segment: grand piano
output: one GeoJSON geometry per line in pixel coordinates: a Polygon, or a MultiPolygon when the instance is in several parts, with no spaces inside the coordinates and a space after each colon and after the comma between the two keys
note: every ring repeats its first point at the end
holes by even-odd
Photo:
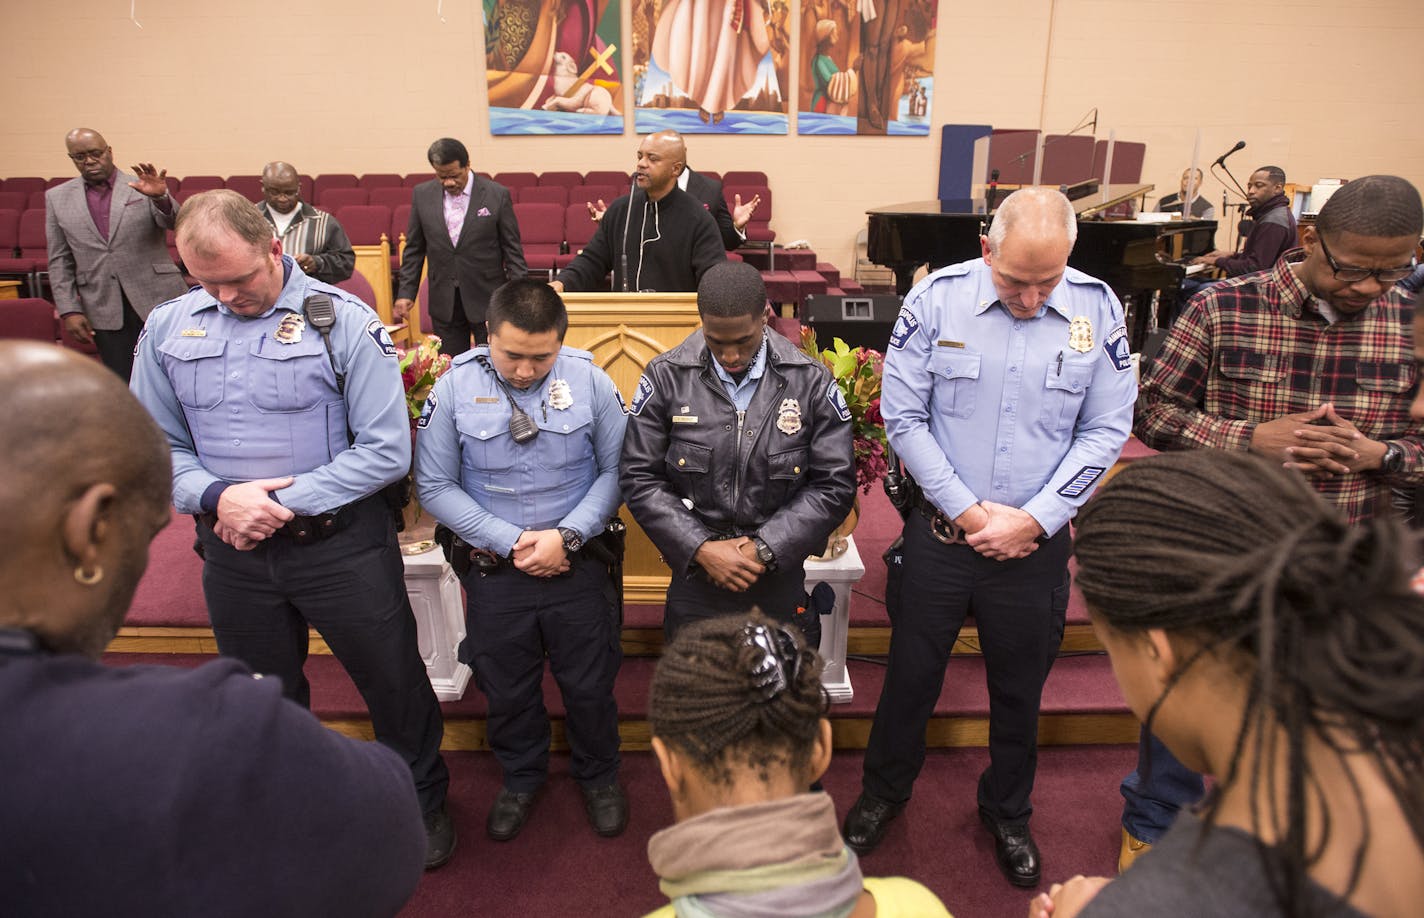
{"type": "MultiPolygon", "coordinates": [[[[1106,219],[1106,212],[1153,189],[1151,185],[1108,185],[1072,202],[1078,215],[1078,237],[1068,264],[1108,283],[1125,306],[1131,348],[1140,352],[1147,337],[1158,328],[1167,328],[1175,317],[1186,267],[1178,262],[1213,250],[1217,223],[1210,220],[1176,220],[1166,223],[1145,223],[1130,219],[1106,219]]],[[[987,215],[984,200],[965,200],[902,203],[868,211],[867,258],[894,271],[899,295],[908,293],[918,268],[926,264],[931,270],[980,256],[980,238],[992,221],[992,210],[987,215]]]]}

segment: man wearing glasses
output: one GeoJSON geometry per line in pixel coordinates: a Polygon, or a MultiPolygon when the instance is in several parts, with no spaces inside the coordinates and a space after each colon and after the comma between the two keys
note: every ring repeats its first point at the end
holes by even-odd
{"type": "Polygon", "coordinates": [[[332,214],[320,210],[301,200],[299,174],[291,164],[278,161],[266,164],[261,175],[263,201],[257,206],[282,241],[284,253],[291,255],[304,273],[324,283],[337,284],[350,278],[354,270],[355,254],[348,236],[332,214]]]}
{"type": "Polygon", "coordinates": [[[128,382],[136,343],[145,318],[155,305],[183,294],[187,288],[166,246],[165,231],[172,228],[179,205],[169,196],[164,172],[147,163],[133,166],[134,174],[121,173],[115,169],[112,149],[98,132],[78,127],[66,136],[67,153],[81,176],[45,192],[48,268],[53,298],[68,333],[83,344],[94,343],[104,364],[128,382]]]}
{"type": "MultiPolygon", "coordinates": [[[[1216,285],[1189,302],[1142,381],[1134,432],[1148,445],[1161,450],[1206,448],[1251,450],[1299,471],[1355,524],[1392,511],[1391,489],[1411,490],[1424,482],[1424,428],[1410,417],[1411,399],[1418,383],[1411,331],[1414,300],[1396,284],[1411,275],[1424,217],[1419,192],[1403,178],[1375,174],[1348,182],[1323,206],[1315,225],[1303,228],[1303,248],[1288,252],[1271,269],[1216,285]]],[[[1202,780],[1176,762],[1159,743],[1143,735],[1152,763],[1124,780],[1124,854],[1138,852],[1168,828],[1177,810],[1202,795],[1202,780]]]]}

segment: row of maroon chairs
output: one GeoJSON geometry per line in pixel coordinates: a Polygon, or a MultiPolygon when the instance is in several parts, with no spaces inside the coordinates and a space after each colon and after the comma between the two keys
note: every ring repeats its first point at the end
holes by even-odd
{"type": "Polygon", "coordinates": [[[97,358],[98,352],[93,343],[81,344],[69,334],[60,320],[54,304],[42,298],[0,299],[0,339],[23,339],[56,343],[97,358]]]}

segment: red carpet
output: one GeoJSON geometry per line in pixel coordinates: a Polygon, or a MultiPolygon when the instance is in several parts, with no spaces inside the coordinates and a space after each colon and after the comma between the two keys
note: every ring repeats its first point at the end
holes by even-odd
{"type": "MultiPolygon", "coordinates": [[[[625,754],[623,776],[631,797],[630,829],[620,839],[598,839],[586,823],[578,790],[567,775],[568,756],[554,756],[550,778],[522,835],[511,843],[491,843],[483,834],[484,813],[499,784],[498,768],[488,753],[447,754],[452,774],[450,808],[461,837],[453,862],[426,875],[402,918],[439,918],[454,914],[475,914],[488,918],[531,915],[638,916],[665,902],[645,858],[649,835],[672,822],[671,807],[651,754],[625,754]]],[[[957,918],[994,918],[1023,915],[1030,895],[1003,880],[994,864],[991,840],[978,823],[974,802],[975,779],[988,761],[985,749],[932,751],[916,788],[916,797],[891,829],[882,847],[863,862],[867,875],[907,875],[931,887],[957,918]]],[[[1044,748],[1040,753],[1033,828],[1044,857],[1047,884],[1078,874],[1107,874],[1115,868],[1121,804],[1117,783],[1135,761],[1135,747],[1044,748]]],[[[861,755],[838,752],[824,783],[842,817],[859,791],[861,755]]]]}

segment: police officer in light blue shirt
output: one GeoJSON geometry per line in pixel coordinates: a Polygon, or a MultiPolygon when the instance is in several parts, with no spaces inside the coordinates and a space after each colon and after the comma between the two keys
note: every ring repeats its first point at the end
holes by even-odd
{"type": "Polygon", "coordinates": [[[1011,194],[999,209],[983,245],[983,258],[935,271],[908,294],[886,352],[881,406],[891,444],[924,493],[905,526],[905,577],[921,585],[921,601],[907,604],[894,623],[888,668],[864,763],[863,792],[845,820],[846,843],[864,854],[875,847],[908,798],[924,758],[924,731],[943,683],[949,655],[968,611],[974,612],[986,666],[990,699],[990,764],[978,782],[979,817],[994,837],[998,866],[1014,885],[1033,886],[1040,880],[1040,857],[1029,831],[1041,691],[1061,640],[1068,597],[1069,521],[1116,459],[1130,432],[1136,386],[1121,306],[1106,284],[1065,266],[1077,231],[1069,200],[1054,189],[1026,189],[1011,194]]]}
{"type": "Polygon", "coordinates": [[[605,527],[619,505],[618,462],[626,420],[616,387],[588,352],[561,346],[569,322],[563,302],[548,284],[514,280],[495,290],[488,308],[488,343],[458,356],[434,388],[417,426],[416,475],[421,503],[467,545],[455,544],[457,571],[471,564],[463,578],[467,599],[466,656],[489,703],[488,737],[505,778],[487,817],[486,832],[494,840],[509,841],[521,831],[537,790],[547,778],[550,726],[541,695],[545,653],[564,699],[573,778],[581,785],[590,822],[600,836],[616,836],[627,826],[627,801],[618,780],[619,736],[613,685],[621,660],[621,623],[611,561],[618,551],[605,536],[605,527]]]}
{"type": "Polygon", "coordinates": [[[310,689],[302,670],[308,651],[308,625],[315,627],[352,677],[369,708],[376,738],[401,754],[411,768],[425,818],[428,868],[449,860],[456,838],[444,805],[449,775],[438,751],[443,731],[441,713],[421,659],[390,507],[380,491],[406,474],[410,463],[410,430],[394,347],[374,311],[338,288],[313,281],[294,263],[256,207],[233,191],[215,191],[193,196],[178,217],[176,244],[198,287],[153,311],[138,343],[131,388],[167,435],[172,451],[175,507],[196,517],[205,596],[220,653],[241,659],[257,672],[280,677],[286,696],[307,706],[310,689]]]}

